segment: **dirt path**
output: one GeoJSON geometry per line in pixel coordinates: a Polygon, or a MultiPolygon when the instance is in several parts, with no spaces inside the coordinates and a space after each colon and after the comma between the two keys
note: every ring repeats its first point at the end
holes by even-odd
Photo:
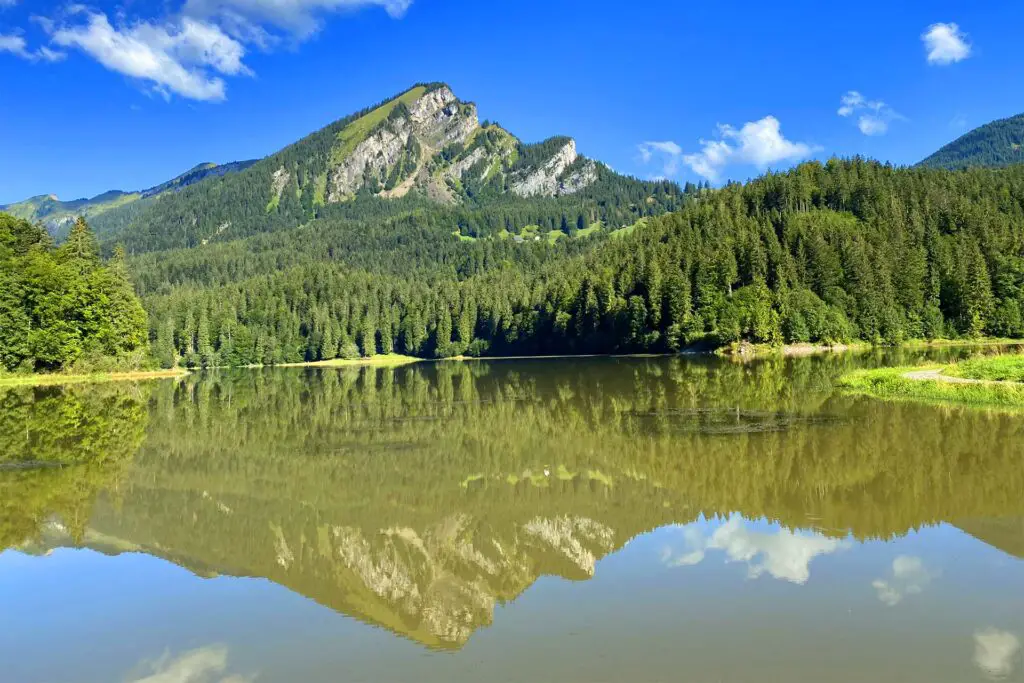
{"type": "Polygon", "coordinates": [[[914,380],[932,380],[949,383],[960,384],[964,384],[987,383],[982,380],[955,377],[942,374],[941,369],[931,369],[929,370],[921,370],[908,372],[903,375],[904,378],[914,380]]]}
{"type": "Polygon", "coordinates": [[[997,385],[1010,385],[1021,386],[1022,382],[1008,381],[986,380],[956,377],[943,374],[941,369],[931,369],[907,372],[903,374],[903,378],[914,380],[931,380],[954,384],[974,384],[997,385]]]}

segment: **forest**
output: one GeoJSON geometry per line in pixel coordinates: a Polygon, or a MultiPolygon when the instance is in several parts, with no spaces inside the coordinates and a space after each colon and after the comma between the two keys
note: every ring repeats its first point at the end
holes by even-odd
{"type": "MultiPolygon", "coordinates": [[[[895,167],[855,157],[816,162],[719,189],[633,181],[612,175],[578,195],[550,198],[499,197],[476,205],[441,206],[410,197],[390,201],[368,196],[336,206],[295,228],[262,230],[189,248],[166,249],[164,240],[148,241],[146,230],[135,235],[135,253],[126,257],[118,235],[105,237],[106,265],[89,227],[80,220],[66,243],[56,248],[39,228],[11,218],[3,218],[3,336],[0,360],[5,368],[58,369],[91,357],[149,353],[162,367],[273,364],[400,353],[419,357],[666,352],[746,341],[770,345],[862,341],[888,346],[914,339],[1024,336],[1024,167],[959,170],[895,167]]],[[[243,182],[243,172],[216,181],[243,182]]],[[[204,182],[185,190],[202,193],[204,182]]]]}
{"type": "MultiPolygon", "coordinates": [[[[720,345],[740,340],[769,344],[863,340],[882,345],[915,339],[1024,336],[1024,232],[1024,168],[956,171],[894,167],[857,158],[805,163],[792,170],[717,189],[695,188],[683,193],[679,210],[642,218],[632,230],[601,230],[575,238],[519,243],[497,237],[471,240],[450,235],[461,209],[421,208],[381,219],[319,219],[299,228],[191,249],[142,254],[128,259],[150,318],[150,336],[160,362],[200,365],[296,362],[397,352],[420,356],[673,352],[697,343],[720,345]]],[[[554,220],[560,200],[509,202],[484,213],[520,215],[516,220],[542,221],[545,206],[554,220]]]]}

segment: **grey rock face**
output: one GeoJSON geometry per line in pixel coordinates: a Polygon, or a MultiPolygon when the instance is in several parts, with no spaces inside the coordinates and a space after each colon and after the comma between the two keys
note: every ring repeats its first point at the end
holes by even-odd
{"type": "Polygon", "coordinates": [[[284,189],[287,185],[290,179],[290,175],[286,169],[282,166],[272,174],[271,185],[272,194],[276,200],[279,200],[284,189]]]}
{"type": "Polygon", "coordinates": [[[447,176],[454,179],[460,178],[473,166],[480,161],[486,156],[486,150],[482,147],[477,147],[467,156],[451,165],[446,172],[447,176]]]}
{"type": "Polygon", "coordinates": [[[432,152],[452,142],[464,142],[479,126],[475,105],[459,103],[449,88],[443,87],[423,95],[410,106],[408,115],[392,119],[357,145],[350,155],[328,173],[328,202],[341,202],[362,188],[368,177],[385,178],[400,158],[411,136],[415,139],[425,151],[421,158],[429,158],[432,152]]]}
{"type": "Polygon", "coordinates": [[[597,178],[597,163],[591,160],[580,170],[573,173],[567,178],[562,181],[559,191],[561,195],[573,194],[596,182],[597,178]]]}
{"type": "Polygon", "coordinates": [[[530,170],[513,179],[511,186],[512,192],[521,197],[542,196],[551,197],[574,193],[595,182],[597,178],[596,164],[591,161],[582,169],[573,173],[569,178],[562,179],[567,169],[575,163],[578,157],[575,141],[571,140],[539,168],[530,170]]]}

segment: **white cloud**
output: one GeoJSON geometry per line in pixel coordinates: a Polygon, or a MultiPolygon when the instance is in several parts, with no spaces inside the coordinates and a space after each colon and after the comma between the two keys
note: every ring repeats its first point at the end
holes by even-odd
{"type": "Polygon", "coordinates": [[[26,41],[21,36],[8,34],[0,34],[0,51],[13,53],[22,57],[26,51],[26,41]]]}
{"type": "Polygon", "coordinates": [[[11,7],[17,4],[18,0],[0,0],[0,8],[11,7]]]}
{"type": "Polygon", "coordinates": [[[871,136],[876,136],[885,134],[888,130],[888,121],[877,116],[864,114],[858,120],[858,128],[864,135],[871,136]]]}
{"type": "Polygon", "coordinates": [[[705,557],[705,549],[707,545],[699,529],[695,526],[687,526],[682,529],[683,540],[687,550],[677,554],[668,545],[662,550],[662,563],[669,567],[693,566],[700,563],[705,557]]]}
{"type": "Polygon", "coordinates": [[[683,151],[679,145],[672,141],[649,141],[638,145],[638,151],[642,162],[646,164],[657,158],[662,165],[662,178],[677,174],[683,151]]]}
{"type": "Polygon", "coordinates": [[[26,40],[20,35],[16,34],[0,34],[0,52],[6,52],[30,61],[43,61],[54,62],[59,61],[65,57],[63,53],[56,51],[44,46],[36,50],[32,50],[28,49],[26,40]]]}
{"type": "Polygon", "coordinates": [[[740,517],[734,516],[720,526],[705,540],[694,526],[683,529],[685,550],[677,553],[666,547],[662,554],[662,560],[665,565],[673,567],[695,565],[704,560],[708,550],[722,550],[729,562],[743,562],[747,564],[749,578],[757,578],[766,572],[774,578],[804,585],[809,579],[809,565],[815,557],[832,553],[846,547],[846,542],[814,533],[799,533],[783,528],[773,533],[756,532],[747,528],[740,517]]]}
{"type": "Polygon", "coordinates": [[[993,678],[1004,678],[1012,674],[1021,645],[1017,636],[1010,632],[992,628],[975,632],[974,637],[975,645],[974,662],[983,672],[993,678]]]}
{"type": "Polygon", "coordinates": [[[900,603],[906,596],[920,594],[937,575],[926,568],[919,557],[913,556],[899,555],[892,563],[891,577],[883,579],[876,579],[872,584],[876,591],[878,599],[887,605],[894,606],[900,603]]]}
{"type": "MultiPolygon", "coordinates": [[[[52,44],[82,50],[110,70],[150,83],[154,90],[169,98],[171,94],[200,101],[222,101],[226,96],[225,76],[252,75],[243,62],[247,46],[268,50],[281,42],[281,32],[300,40],[311,36],[321,28],[323,16],[329,12],[352,11],[369,6],[381,7],[394,18],[401,18],[414,0],[185,0],[179,11],[165,19],[133,22],[120,13],[115,27],[105,14],[91,11],[82,5],[70,4],[63,12],[64,17],[84,17],[84,23],[57,24],[53,19],[36,15],[29,18],[51,36],[52,44]]],[[[11,52],[25,59],[55,61],[63,58],[65,54],[48,47],[30,52],[19,35],[0,36],[0,51],[11,52]]],[[[18,0],[0,0],[0,4],[12,4],[18,0]]]]}
{"type": "Polygon", "coordinates": [[[905,120],[905,118],[881,100],[870,100],[866,98],[858,91],[852,90],[841,96],[841,103],[837,113],[840,117],[849,117],[858,113],[857,127],[864,135],[873,136],[882,135],[886,133],[891,122],[897,120],[905,120]]]}
{"type": "Polygon", "coordinates": [[[317,32],[322,25],[321,15],[329,12],[361,9],[368,6],[382,7],[392,17],[401,18],[412,4],[412,0],[186,0],[184,13],[191,16],[206,18],[216,18],[224,23],[227,30],[240,39],[249,40],[254,36],[260,36],[263,41],[269,36],[261,26],[267,24],[285,31],[299,38],[306,38],[317,32]]]}
{"type": "Polygon", "coordinates": [[[89,13],[87,23],[59,28],[52,33],[53,42],[63,47],[81,49],[109,69],[131,77],[152,83],[155,89],[167,97],[171,92],[192,100],[219,101],[225,98],[224,80],[211,72],[227,75],[250,75],[250,71],[242,62],[245,52],[244,47],[214,25],[186,17],[177,22],[169,24],[140,23],[114,28],[104,14],[89,13]]]}
{"type": "Polygon", "coordinates": [[[700,140],[701,152],[683,155],[681,160],[696,173],[712,181],[719,180],[725,167],[733,164],[754,166],[762,169],[779,162],[800,160],[809,157],[817,148],[804,143],[787,140],[782,134],[780,121],[773,116],[767,116],[759,120],[745,123],[739,130],[729,125],[718,125],[719,140],[700,140]]]}
{"type": "Polygon", "coordinates": [[[226,675],[228,654],[227,648],[219,645],[213,645],[186,652],[172,658],[168,652],[153,662],[144,662],[139,668],[146,672],[140,677],[130,679],[132,683],[249,683],[255,680],[255,676],[226,675]]]}
{"type": "Polygon", "coordinates": [[[961,31],[956,23],[937,23],[931,25],[921,36],[927,52],[927,63],[935,65],[947,65],[961,61],[969,57],[973,48],[967,41],[967,36],[961,31]]]}

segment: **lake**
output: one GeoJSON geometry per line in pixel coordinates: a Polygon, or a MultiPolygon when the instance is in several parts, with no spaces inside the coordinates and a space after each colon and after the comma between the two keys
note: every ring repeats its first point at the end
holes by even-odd
{"type": "Polygon", "coordinates": [[[241,683],[247,681],[927,681],[1024,680],[1024,417],[1015,414],[881,401],[839,393],[834,380],[848,369],[962,354],[949,350],[760,360],[744,364],[709,358],[608,358],[426,363],[397,368],[281,369],[212,372],[145,384],[0,389],[0,680],[15,682],[241,683]]]}

